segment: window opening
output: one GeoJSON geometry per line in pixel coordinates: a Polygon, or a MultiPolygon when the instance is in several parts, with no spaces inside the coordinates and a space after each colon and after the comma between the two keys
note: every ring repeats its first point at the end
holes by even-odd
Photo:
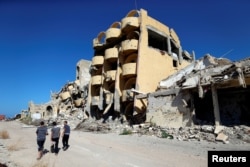
{"type": "Polygon", "coordinates": [[[176,60],[173,60],[173,67],[177,67],[178,64],[176,60]]]}
{"type": "Polygon", "coordinates": [[[149,29],[148,30],[148,46],[162,50],[168,52],[168,45],[167,41],[168,41],[167,37],[163,36],[156,32],[149,29]]]}
{"type": "Polygon", "coordinates": [[[171,53],[175,56],[179,55],[179,49],[173,41],[171,39],[171,53]]]}

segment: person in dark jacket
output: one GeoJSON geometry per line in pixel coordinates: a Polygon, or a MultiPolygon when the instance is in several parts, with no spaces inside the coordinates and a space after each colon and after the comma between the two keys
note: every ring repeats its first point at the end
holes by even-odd
{"type": "Polygon", "coordinates": [[[70,133],[70,127],[67,122],[68,121],[64,121],[64,125],[62,133],[62,138],[63,148],[64,152],[69,146],[68,144],[70,133]]]}
{"type": "Polygon", "coordinates": [[[60,127],[58,127],[56,122],[53,122],[53,126],[51,130],[51,139],[52,143],[51,148],[51,152],[55,152],[57,155],[59,150],[58,146],[60,135],[60,127]]]}
{"type": "Polygon", "coordinates": [[[38,153],[38,155],[37,160],[41,159],[41,158],[43,154],[44,144],[46,139],[46,135],[48,135],[47,128],[44,124],[44,121],[41,121],[40,124],[40,126],[38,127],[36,131],[37,137],[38,153]]]}

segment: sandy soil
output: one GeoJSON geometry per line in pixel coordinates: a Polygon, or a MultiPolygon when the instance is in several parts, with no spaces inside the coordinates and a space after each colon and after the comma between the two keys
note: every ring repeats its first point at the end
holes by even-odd
{"type": "MultiPolygon", "coordinates": [[[[61,148],[58,155],[48,152],[43,156],[41,160],[36,160],[37,154],[36,135],[35,133],[36,127],[32,127],[26,126],[17,121],[12,121],[8,122],[0,122],[0,131],[5,130],[9,132],[10,139],[0,139],[0,163],[9,165],[7,167],[30,167],[34,166],[65,167],[100,166],[105,167],[151,167],[155,166],[160,167],[180,167],[190,167],[207,166],[207,150],[250,150],[250,144],[244,144],[238,145],[218,143],[210,143],[206,141],[196,142],[198,141],[181,141],[168,139],[164,139],[153,136],[125,135],[120,135],[116,133],[100,134],[78,131],[72,131],[69,142],[70,146],[68,150],[64,151],[61,148]]],[[[48,151],[51,143],[48,136],[46,140],[45,147],[48,151]]],[[[58,147],[62,147],[61,139],[58,147]]]]}

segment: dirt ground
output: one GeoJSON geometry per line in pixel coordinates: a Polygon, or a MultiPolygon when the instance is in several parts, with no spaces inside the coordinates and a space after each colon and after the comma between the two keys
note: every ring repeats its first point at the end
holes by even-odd
{"type": "MultiPolygon", "coordinates": [[[[7,130],[10,137],[9,139],[0,139],[0,163],[5,164],[9,167],[80,167],[84,166],[121,167],[151,167],[155,166],[160,167],[199,167],[207,166],[207,150],[250,150],[250,144],[248,143],[235,145],[235,144],[212,143],[205,141],[182,141],[160,138],[153,136],[140,136],[135,134],[131,135],[120,135],[117,133],[112,133],[100,134],[89,132],[85,132],[72,130],[69,141],[70,146],[67,151],[60,150],[58,155],[48,152],[43,156],[41,160],[36,160],[37,155],[36,134],[35,135],[36,127],[24,125],[17,121],[11,121],[7,122],[0,122],[0,131],[7,130]]],[[[44,148],[48,150],[51,143],[48,135],[44,148]]],[[[62,147],[61,139],[58,147],[62,147]]]]}

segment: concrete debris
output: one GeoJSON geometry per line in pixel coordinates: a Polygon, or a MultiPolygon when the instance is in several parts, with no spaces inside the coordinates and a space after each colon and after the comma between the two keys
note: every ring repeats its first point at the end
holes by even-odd
{"type": "Polygon", "coordinates": [[[153,125],[149,123],[141,124],[130,126],[123,124],[118,123],[120,122],[115,121],[111,121],[104,123],[101,121],[97,121],[88,119],[78,124],[75,130],[86,131],[91,131],[97,133],[114,133],[121,134],[125,128],[129,135],[136,135],[143,136],[141,135],[153,136],[157,136],[155,137],[170,139],[182,141],[197,141],[218,142],[222,142],[226,144],[230,142],[230,143],[235,144],[239,144],[250,143],[249,131],[245,129],[243,125],[236,128],[229,127],[225,127],[221,133],[217,134],[212,132],[217,128],[212,126],[201,126],[197,125],[190,127],[173,128],[169,127],[170,128],[165,128],[158,126],[153,125]]]}
{"type": "Polygon", "coordinates": [[[224,128],[224,126],[219,126],[221,125],[217,126],[216,125],[214,132],[214,133],[218,135],[224,128]]]}
{"type": "Polygon", "coordinates": [[[221,132],[221,134],[220,132],[216,138],[217,141],[223,141],[225,144],[226,140],[227,142],[228,136],[221,132]]]}
{"type": "Polygon", "coordinates": [[[111,129],[109,124],[105,124],[101,122],[96,121],[86,120],[87,121],[78,124],[75,129],[78,130],[90,132],[93,132],[106,133],[110,132],[111,129]]]}
{"type": "Polygon", "coordinates": [[[201,125],[201,129],[204,133],[205,132],[213,133],[214,131],[214,127],[213,126],[203,125],[202,127],[201,125]]]}

